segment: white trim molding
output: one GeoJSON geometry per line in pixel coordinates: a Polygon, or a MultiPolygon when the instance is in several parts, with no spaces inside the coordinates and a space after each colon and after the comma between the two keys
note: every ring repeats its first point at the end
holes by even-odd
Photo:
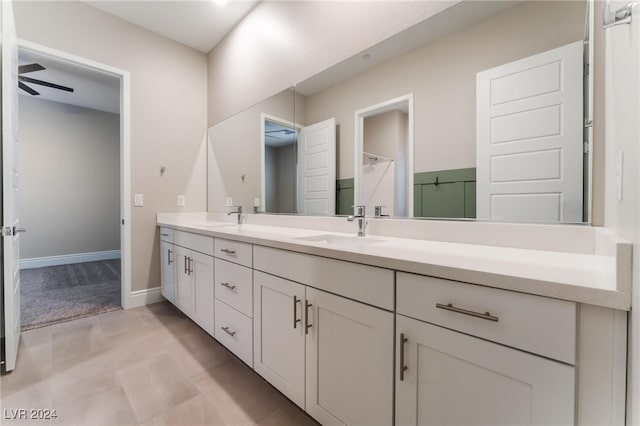
{"type": "Polygon", "coordinates": [[[165,300],[161,293],[161,287],[155,287],[153,288],[135,291],[132,291],[128,301],[128,305],[125,309],[129,309],[150,304],[161,302],[165,300]]]}
{"type": "Polygon", "coordinates": [[[44,267],[89,262],[96,261],[117,259],[121,257],[121,250],[109,250],[111,251],[106,251],[83,253],[33,258],[24,259],[20,259],[20,269],[27,269],[44,267]]]}

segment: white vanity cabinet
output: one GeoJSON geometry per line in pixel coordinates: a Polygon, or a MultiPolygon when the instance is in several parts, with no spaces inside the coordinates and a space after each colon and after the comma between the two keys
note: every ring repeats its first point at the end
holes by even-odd
{"type": "Polygon", "coordinates": [[[254,369],[322,424],[371,425],[393,424],[393,341],[394,337],[393,298],[393,272],[389,270],[260,246],[254,246],[254,331],[254,369]],[[360,303],[361,298],[370,304],[360,303]]]}
{"type": "Polygon", "coordinates": [[[160,237],[161,241],[160,245],[161,253],[161,292],[162,296],[172,303],[176,304],[176,280],[175,257],[175,250],[173,242],[173,229],[162,227],[160,230],[160,237]]]}
{"type": "Polygon", "coordinates": [[[575,380],[576,308],[575,303],[476,286],[434,278],[402,273],[397,273],[396,360],[396,425],[444,425],[448,424],[487,425],[539,424],[574,425],[575,399],[575,380]]]}
{"type": "Polygon", "coordinates": [[[216,238],[214,243],[215,269],[215,338],[248,365],[253,367],[253,305],[252,244],[216,238]]]}
{"type": "Polygon", "coordinates": [[[201,327],[210,334],[214,335],[214,275],[213,238],[181,231],[175,231],[174,236],[173,256],[172,263],[175,270],[175,305],[201,327]]]}

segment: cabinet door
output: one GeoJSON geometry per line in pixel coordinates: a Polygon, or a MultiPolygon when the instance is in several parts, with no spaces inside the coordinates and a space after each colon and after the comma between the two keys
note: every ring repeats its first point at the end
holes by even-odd
{"type": "Polygon", "coordinates": [[[308,309],[308,334],[306,338],[306,411],[322,424],[367,425],[389,425],[393,423],[393,356],[394,322],[392,313],[344,298],[307,287],[306,298],[311,305],[308,309]]]}
{"type": "Polygon", "coordinates": [[[192,316],[194,309],[194,303],[193,296],[194,296],[192,275],[189,272],[189,260],[190,250],[184,248],[179,246],[174,246],[175,250],[176,286],[176,304],[180,310],[190,317],[192,316]]]}
{"type": "Polygon", "coordinates": [[[275,387],[304,410],[305,404],[305,352],[304,311],[305,289],[302,285],[254,270],[254,369],[275,387]]]}
{"type": "Polygon", "coordinates": [[[398,365],[396,376],[396,425],[574,425],[574,367],[426,323],[398,315],[397,326],[398,340],[396,344],[398,365]],[[403,335],[407,339],[404,345],[399,341],[403,335]],[[401,366],[406,366],[403,378],[400,371],[401,366]]]}
{"type": "Polygon", "coordinates": [[[214,257],[199,253],[191,250],[189,256],[190,271],[193,281],[193,285],[194,297],[192,319],[213,337],[214,331],[214,257]]]}
{"type": "Polygon", "coordinates": [[[172,243],[161,241],[161,260],[162,264],[161,271],[161,292],[164,297],[172,303],[176,304],[176,296],[175,291],[176,279],[175,256],[175,249],[172,243]]]}

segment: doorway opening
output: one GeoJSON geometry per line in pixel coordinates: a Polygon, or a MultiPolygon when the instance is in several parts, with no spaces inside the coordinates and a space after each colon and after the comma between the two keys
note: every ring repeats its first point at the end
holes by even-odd
{"type": "Polygon", "coordinates": [[[20,83],[18,117],[20,128],[21,157],[19,161],[21,173],[21,196],[18,202],[22,225],[29,231],[22,235],[20,251],[21,309],[21,327],[22,331],[89,316],[127,307],[130,290],[130,230],[129,77],[127,72],[28,42],[20,42],[19,46],[18,63],[20,83]]]}
{"type": "Polygon", "coordinates": [[[413,217],[413,193],[414,171],[413,148],[413,94],[408,94],[355,112],[355,125],[354,204],[365,206],[366,211],[386,216],[413,217]]]}

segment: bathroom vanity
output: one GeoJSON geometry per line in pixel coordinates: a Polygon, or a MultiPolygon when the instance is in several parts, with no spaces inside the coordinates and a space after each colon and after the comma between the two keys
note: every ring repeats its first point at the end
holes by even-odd
{"type": "Polygon", "coordinates": [[[625,407],[626,347],[626,318],[630,303],[631,246],[602,229],[580,226],[553,226],[372,219],[368,237],[356,237],[355,226],[344,219],[259,215],[247,215],[244,224],[237,225],[220,215],[203,214],[158,214],[163,262],[162,294],[251,368],[322,424],[575,424],[623,424],[625,407]],[[403,235],[407,225],[413,226],[413,239],[403,235]]]}

